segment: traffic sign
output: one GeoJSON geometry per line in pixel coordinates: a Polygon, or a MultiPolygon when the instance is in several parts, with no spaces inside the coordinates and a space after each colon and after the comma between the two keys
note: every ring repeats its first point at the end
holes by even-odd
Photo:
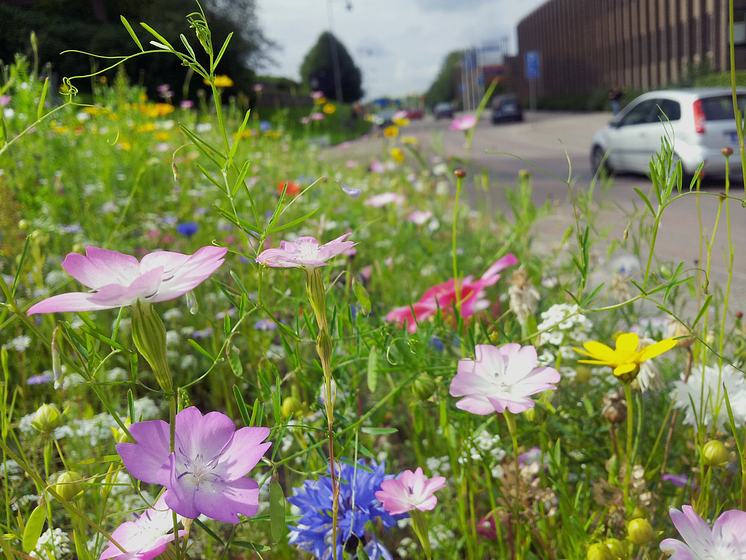
{"type": "Polygon", "coordinates": [[[529,51],[525,53],[525,73],[527,79],[539,79],[539,51],[529,51]]]}

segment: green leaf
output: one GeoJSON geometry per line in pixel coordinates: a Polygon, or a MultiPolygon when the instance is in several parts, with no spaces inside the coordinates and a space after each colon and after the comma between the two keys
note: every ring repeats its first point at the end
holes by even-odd
{"type": "Polygon", "coordinates": [[[11,292],[11,296],[15,296],[21,273],[29,250],[31,237],[27,236],[24,246],[17,268],[12,287],[11,292]]]}
{"type": "Polygon", "coordinates": [[[212,176],[208,170],[198,163],[197,166],[204,176],[218,188],[221,192],[225,192],[225,187],[221,184],[212,176]]]}
{"type": "Polygon", "coordinates": [[[284,536],[286,528],[286,509],[284,493],[282,487],[276,480],[270,484],[269,494],[270,516],[271,535],[274,542],[279,542],[284,536]]]}
{"type": "Polygon", "coordinates": [[[234,375],[240,379],[243,375],[243,370],[241,361],[240,357],[237,352],[236,352],[231,349],[229,352],[228,362],[234,375]]]}
{"type": "Polygon", "coordinates": [[[183,34],[180,34],[180,38],[182,42],[192,58],[192,59],[196,60],[196,56],[193,49],[192,48],[187,39],[183,34]]]}
{"type": "Polygon", "coordinates": [[[211,529],[198,519],[194,519],[194,523],[195,523],[220,545],[221,547],[225,547],[225,545],[218,535],[214,533],[211,529]]]}
{"type": "Polygon", "coordinates": [[[154,36],[159,42],[166,46],[173,51],[175,50],[168,41],[147,24],[141,22],[141,26],[154,36]]]}
{"type": "Polygon", "coordinates": [[[360,463],[356,463],[348,459],[344,458],[338,458],[339,462],[366,472],[371,473],[375,472],[370,468],[365,465],[360,463]]]}
{"type": "Polygon", "coordinates": [[[361,432],[372,435],[380,435],[396,433],[398,430],[395,428],[387,428],[367,427],[361,427],[361,432]]]}
{"type": "Polygon", "coordinates": [[[224,217],[233,223],[238,226],[249,230],[255,233],[260,234],[261,230],[257,227],[250,223],[245,220],[238,218],[233,214],[225,210],[214,203],[213,208],[224,217]]]}
{"type": "Polygon", "coordinates": [[[368,358],[367,371],[367,384],[371,393],[375,393],[377,387],[378,377],[378,364],[379,356],[377,348],[373,346],[370,351],[368,358]]]}
{"type": "Polygon", "coordinates": [[[44,82],[43,88],[41,93],[39,102],[37,110],[37,120],[40,120],[42,118],[45,100],[46,96],[48,92],[49,84],[49,78],[46,78],[44,82]]]}
{"type": "Polygon", "coordinates": [[[193,339],[189,339],[188,341],[191,346],[201,354],[209,359],[214,362],[215,358],[213,357],[193,339]]]}
{"type": "Polygon", "coordinates": [[[142,52],[145,50],[142,45],[139,39],[136,35],[133,29],[125,17],[120,15],[120,19],[130,35],[142,52]]]}
{"type": "Polygon", "coordinates": [[[375,457],[372,452],[368,449],[362,444],[358,442],[357,445],[358,451],[363,455],[369,458],[375,459],[375,457]]]}
{"type": "Polygon", "coordinates": [[[276,377],[275,390],[272,395],[274,417],[275,421],[275,425],[279,425],[282,423],[281,404],[281,381],[279,375],[276,377]]]}
{"type": "Polygon", "coordinates": [[[364,286],[357,279],[353,279],[353,290],[357,299],[361,306],[362,310],[365,315],[369,315],[371,311],[371,301],[368,293],[364,286]]]}
{"type": "Polygon", "coordinates": [[[199,151],[219,167],[223,167],[218,161],[215,156],[217,156],[224,159],[218,150],[197,136],[190,130],[180,123],[180,128],[184,134],[188,137],[199,151]]]}
{"type": "MultiPolygon", "coordinates": [[[[232,159],[234,158],[240,141],[243,133],[247,125],[251,112],[250,108],[246,113],[244,118],[236,134],[236,136],[229,152],[229,158],[232,159]]],[[[244,164],[245,167],[249,163],[248,159],[244,164]]]]}
{"type": "Polygon", "coordinates": [[[704,303],[697,316],[692,324],[692,330],[694,329],[700,320],[707,310],[713,298],[713,294],[709,294],[704,303]]]}
{"type": "Polygon", "coordinates": [[[273,226],[268,230],[267,234],[275,233],[302,223],[316,213],[318,209],[315,209],[307,214],[299,218],[288,223],[284,224],[280,226],[273,226]]]}
{"type": "Polygon", "coordinates": [[[215,69],[222,58],[234,33],[229,33],[224,42],[219,53],[218,54],[213,64],[213,70],[215,69]]]}
{"type": "Polygon", "coordinates": [[[44,505],[38,505],[32,512],[26,524],[22,540],[22,545],[24,552],[29,553],[35,549],[44,526],[46,518],[46,509],[44,505]]]}
{"type": "Polygon", "coordinates": [[[653,216],[655,216],[655,212],[651,203],[648,198],[639,188],[635,187],[634,186],[634,190],[642,200],[643,200],[653,216]]]}
{"type": "Polygon", "coordinates": [[[87,548],[87,544],[85,540],[81,535],[79,531],[75,530],[74,533],[74,542],[76,550],[78,560],[90,560],[87,548]]]}
{"type": "Polygon", "coordinates": [[[270,546],[263,545],[249,541],[232,541],[231,544],[235,546],[253,550],[257,552],[266,552],[271,550],[270,546]]]}
{"type": "Polygon", "coordinates": [[[233,384],[233,389],[234,397],[236,401],[238,408],[245,426],[250,426],[251,421],[245,401],[238,386],[233,384]]]}

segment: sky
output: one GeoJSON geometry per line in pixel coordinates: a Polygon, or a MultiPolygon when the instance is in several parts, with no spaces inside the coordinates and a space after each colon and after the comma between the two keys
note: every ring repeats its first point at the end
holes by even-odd
{"type": "Polygon", "coordinates": [[[425,92],[436,76],[448,52],[497,43],[503,37],[509,37],[512,52],[507,54],[515,54],[515,28],[518,22],[546,0],[257,0],[257,16],[266,36],[282,47],[269,52],[275,62],[260,70],[260,74],[287,77],[300,81],[299,69],[304,57],[316,42],[321,33],[329,29],[328,7],[331,3],[334,33],[348,51],[363,74],[363,88],[367,100],[386,95],[396,97],[425,92]]]}

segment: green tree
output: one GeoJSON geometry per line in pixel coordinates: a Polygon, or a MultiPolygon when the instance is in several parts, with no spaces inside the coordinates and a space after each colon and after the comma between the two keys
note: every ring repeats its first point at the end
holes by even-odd
{"type": "Polygon", "coordinates": [[[324,32],[305,57],[301,66],[300,72],[304,85],[314,90],[323,92],[325,96],[331,99],[336,99],[334,69],[332,50],[333,46],[336,45],[340,71],[343,102],[350,103],[358,100],[364,95],[361,88],[362,78],[361,72],[344,46],[330,32],[324,32]]]}
{"type": "Polygon", "coordinates": [[[448,53],[444,60],[438,75],[428,90],[425,95],[425,102],[429,107],[442,102],[451,102],[456,99],[455,70],[456,65],[461,59],[462,54],[459,50],[448,53]]]}
{"type": "MultiPolygon", "coordinates": [[[[50,62],[57,79],[89,73],[94,66],[100,68],[110,61],[97,60],[78,54],[60,54],[63,50],[74,49],[105,56],[113,56],[134,53],[138,49],[119,20],[121,14],[130,21],[145,47],[153,37],[137,24],[147,22],[177,48],[183,48],[178,34],[184,33],[199,56],[199,43],[189,30],[185,15],[198,10],[194,0],[64,0],[31,0],[22,3],[0,0],[0,59],[8,63],[14,59],[16,53],[22,53],[34,60],[29,37],[34,30],[38,38],[39,61],[43,64],[50,62]]],[[[237,89],[250,89],[254,78],[253,70],[265,59],[267,50],[272,44],[261,32],[255,12],[255,0],[204,0],[202,4],[212,31],[215,48],[219,49],[229,32],[235,33],[218,69],[218,73],[230,75],[237,89]]],[[[156,97],[156,86],[168,82],[179,97],[187,72],[175,57],[163,55],[138,57],[124,65],[133,82],[146,86],[151,97],[156,97]]],[[[205,85],[192,79],[190,95],[205,85]]],[[[81,80],[75,85],[85,91],[86,80],[81,80]]],[[[115,71],[108,78],[113,79],[115,71]]]]}

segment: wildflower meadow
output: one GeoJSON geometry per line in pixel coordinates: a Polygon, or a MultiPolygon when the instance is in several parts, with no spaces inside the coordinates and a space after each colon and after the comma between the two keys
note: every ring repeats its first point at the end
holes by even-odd
{"type": "MultiPolygon", "coordinates": [[[[102,61],[90,76],[66,77],[56,92],[34,62],[20,57],[2,68],[0,130],[0,358],[0,546],[5,558],[50,560],[249,559],[643,559],[746,559],[746,331],[741,314],[728,303],[733,274],[723,286],[709,282],[709,263],[722,258],[731,272],[741,240],[730,238],[723,252],[709,241],[717,228],[730,230],[728,199],[744,196],[726,177],[722,193],[700,190],[700,177],[685,181],[667,138],[651,164],[650,187],[621,239],[604,239],[592,190],[608,188],[612,179],[597,175],[592,186],[566,181],[575,217],[564,238],[555,240],[549,252],[536,248],[537,228],[552,209],[532,203],[532,172],[523,172],[504,196],[509,213],[493,211],[488,181],[477,176],[477,205],[468,203],[466,163],[408,137],[404,114],[378,134],[385,147],[366,160],[351,160],[342,145],[322,147],[317,139],[338,107],[324,98],[290,127],[281,118],[268,122],[222,91],[232,80],[218,71],[225,45],[215,45],[200,9],[186,17],[180,44],[171,44],[153,28],[122,22],[132,36],[133,53],[102,61]],[[655,243],[662,214],[679,197],[719,196],[722,212],[700,218],[700,268],[657,259],[655,243]],[[199,103],[174,106],[166,83],[157,102],[129,79],[122,64],[135,56],[176,56],[205,85],[199,103]],[[611,282],[591,281],[605,248],[624,247],[639,258],[640,272],[617,271],[611,282]],[[82,81],[93,84],[90,100],[76,93],[82,81]]],[[[450,130],[469,145],[487,96],[476,115],[455,120],[450,130]]]]}

